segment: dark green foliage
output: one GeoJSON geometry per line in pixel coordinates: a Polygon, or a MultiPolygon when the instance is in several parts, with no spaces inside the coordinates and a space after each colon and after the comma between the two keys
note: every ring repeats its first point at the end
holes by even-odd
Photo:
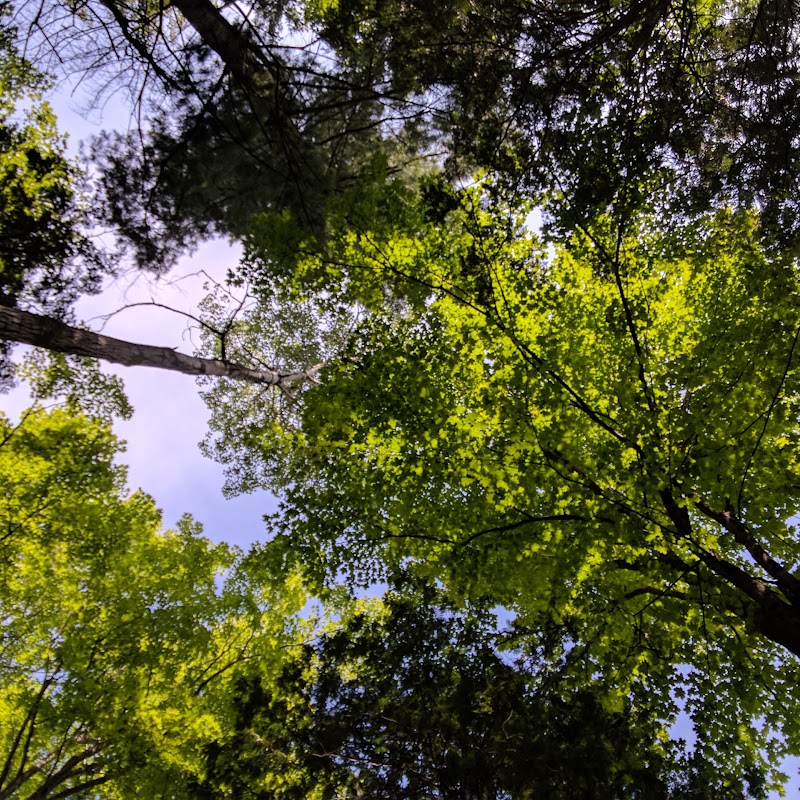
{"type": "MultiPolygon", "coordinates": [[[[55,129],[55,118],[47,105],[40,100],[40,91],[48,85],[48,79],[17,53],[13,43],[15,34],[5,21],[9,11],[7,4],[0,4],[0,305],[28,307],[63,317],[78,293],[96,289],[101,275],[111,268],[110,261],[97,250],[83,230],[86,216],[76,189],[81,175],[64,154],[64,142],[55,129]]],[[[8,383],[8,343],[0,345],[0,386],[8,383]]]]}
{"type": "Polygon", "coordinates": [[[554,201],[551,209],[565,227],[610,204],[621,210],[647,201],[644,181],[672,185],[675,195],[670,213],[691,213],[710,204],[760,205],[771,238],[793,242],[800,224],[796,202],[800,99],[795,78],[798,63],[796,6],[779,0],[731,6],[694,2],[579,0],[559,4],[502,0],[478,7],[473,4],[343,0],[323,14],[325,36],[342,53],[365,49],[382,62],[397,89],[429,92],[452,139],[449,162],[457,175],[477,164],[500,172],[512,183],[554,201]]]}
{"type": "Polygon", "coordinates": [[[432,225],[443,225],[449,212],[456,210],[459,206],[459,199],[457,191],[444,180],[440,178],[423,181],[420,192],[424,211],[424,217],[426,222],[432,225]]]}
{"type": "MultiPolygon", "coordinates": [[[[449,180],[462,181],[481,167],[547,207],[555,232],[569,231],[611,208],[622,221],[641,208],[656,205],[664,222],[698,216],[712,205],[761,210],[762,237],[774,246],[794,246],[800,229],[797,174],[800,155],[800,95],[795,78],[799,66],[797,10],[784,0],[731,4],[650,0],[571,0],[561,3],[501,1],[480,5],[457,2],[347,0],[301,4],[255,3],[244,17],[235,8],[211,9],[209,27],[191,28],[193,0],[158,8],[121,6],[110,0],[101,5],[114,19],[100,32],[86,27],[87,42],[123,40],[132,75],[144,63],[155,79],[148,124],[130,136],[100,139],[95,154],[103,168],[104,216],[128,240],[139,265],[163,272],[178,254],[211,232],[242,239],[261,214],[290,214],[311,240],[324,244],[338,198],[357,183],[377,152],[387,160],[390,175],[414,176],[443,167],[449,180]],[[222,33],[230,39],[229,52],[217,44],[222,33]]],[[[268,252],[260,268],[270,270],[268,252]]]]}
{"type": "Polygon", "coordinates": [[[209,235],[218,234],[241,239],[250,231],[255,215],[273,209],[288,209],[312,235],[320,235],[323,203],[334,175],[321,158],[324,154],[305,147],[301,142],[289,142],[259,116],[246,96],[232,88],[220,94],[214,86],[202,108],[195,103],[180,104],[155,118],[144,138],[140,132],[103,135],[94,141],[94,157],[102,169],[102,215],[123,235],[139,268],[162,273],[173,265],[176,257],[209,235]]]}
{"type": "Polygon", "coordinates": [[[665,799],[763,797],[756,774],[751,782],[753,794],[746,794],[742,780],[735,779],[725,788],[723,776],[710,776],[699,759],[680,755],[680,742],[663,746],[657,739],[658,724],[643,711],[626,708],[621,714],[607,710],[599,687],[561,695],[556,676],[537,671],[536,663],[518,653],[502,651],[495,615],[479,604],[457,612],[437,589],[404,575],[385,596],[385,608],[358,611],[298,653],[274,683],[255,677],[240,684],[236,733],[209,750],[209,776],[201,794],[208,798],[320,798],[351,797],[458,800],[500,798],[546,798],[553,800],[632,798],[665,799]]]}
{"type": "Polygon", "coordinates": [[[168,269],[178,255],[211,233],[246,240],[260,216],[289,216],[305,238],[318,244],[325,240],[329,204],[371,174],[373,159],[390,156],[394,170],[402,159],[415,156],[425,141],[412,120],[383,124],[391,111],[364,65],[340,75],[337,56],[324,46],[321,51],[283,44],[275,29],[303,40],[310,31],[273,9],[261,10],[257,19],[265,24],[263,12],[270,18],[269,33],[277,42],[265,43],[263,30],[244,24],[237,35],[237,46],[259,50],[264,63],[251,64],[242,72],[220,68],[207,52],[204,60],[187,56],[200,45],[195,41],[179,50],[191,66],[180,73],[191,83],[190,89],[181,81],[159,91],[157,108],[148,121],[147,129],[124,135],[106,135],[95,140],[93,156],[101,168],[102,214],[122,234],[139,266],[156,272],[168,269]]]}

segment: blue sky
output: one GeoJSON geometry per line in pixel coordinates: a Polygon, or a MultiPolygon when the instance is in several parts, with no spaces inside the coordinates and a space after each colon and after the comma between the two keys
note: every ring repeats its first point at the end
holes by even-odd
{"type": "MultiPolygon", "coordinates": [[[[202,456],[197,446],[207,431],[208,413],[193,377],[151,368],[118,366],[105,364],[102,369],[120,376],[135,410],[132,420],[115,422],[115,432],[128,443],[119,461],[128,466],[130,488],[141,488],[154,497],[163,514],[165,526],[172,527],[184,512],[188,512],[203,524],[205,534],[214,540],[224,540],[244,547],[261,536],[264,528],[262,516],[276,509],[275,499],[265,492],[228,499],[222,496],[223,473],[221,466],[202,456]]],[[[100,321],[92,318],[128,303],[154,300],[189,311],[202,295],[202,278],[189,276],[178,284],[162,285],[143,278],[133,281],[124,278],[113,282],[101,295],[81,300],[77,307],[78,317],[97,328],[100,321]]],[[[191,354],[193,345],[187,334],[186,319],[161,309],[134,308],[112,317],[104,326],[103,333],[141,343],[174,347],[191,354]]],[[[217,242],[201,248],[192,259],[181,264],[175,275],[205,268],[223,276],[227,266],[235,262],[238,253],[225,243],[217,242]]],[[[15,418],[29,403],[28,391],[22,386],[10,394],[0,396],[0,410],[15,418]]]]}
{"type": "MultiPolygon", "coordinates": [[[[127,450],[119,459],[129,467],[129,485],[151,494],[163,512],[165,526],[170,527],[187,511],[204,525],[204,534],[213,539],[224,540],[244,547],[263,536],[262,516],[276,510],[276,500],[265,492],[229,499],[222,496],[223,475],[221,466],[203,457],[197,447],[207,431],[208,414],[193,377],[150,368],[105,365],[103,369],[121,376],[136,413],[129,422],[118,421],[114,429],[127,443],[127,450]]],[[[153,300],[184,311],[193,311],[204,295],[202,270],[215,279],[222,279],[229,267],[236,264],[240,250],[221,240],[204,245],[161,281],[139,274],[124,275],[108,283],[102,294],[81,299],[76,308],[77,316],[97,330],[103,321],[97,318],[131,303],[153,300]]],[[[130,118],[121,97],[112,97],[99,109],[83,111],[87,106],[86,97],[63,86],[49,98],[59,120],[59,130],[68,135],[68,150],[76,155],[81,140],[106,128],[125,129],[130,118]]],[[[141,343],[174,347],[191,354],[193,347],[185,318],[162,309],[134,308],[115,315],[102,327],[105,334],[141,343]]],[[[0,410],[15,418],[29,403],[27,393],[23,387],[7,395],[0,395],[0,410]]]]}

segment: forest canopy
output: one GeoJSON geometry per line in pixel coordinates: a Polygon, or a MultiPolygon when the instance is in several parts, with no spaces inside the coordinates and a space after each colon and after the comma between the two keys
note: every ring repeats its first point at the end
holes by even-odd
{"type": "Polygon", "coordinates": [[[154,780],[166,796],[251,797],[760,797],[783,781],[775,765],[800,749],[796,714],[800,636],[799,279],[800,21],[794,3],[752,2],[393,2],[226,3],[23,0],[7,7],[1,58],[0,169],[5,170],[0,226],[24,235],[0,252],[0,338],[68,354],[32,370],[39,386],[68,397],[66,412],[35,410],[17,427],[5,422],[0,458],[10,458],[3,510],[15,532],[2,540],[8,609],[20,592],[43,597],[33,563],[50,564],[52,591],[78,604],[5,617],[21,650],[0,664],[10,733],[0,797],[133,796],[154,780]],[[160,533],[151,502],[124,489],[115,472],[103,387],[125,404],[81,358],[89,356],[198,374],[212,418],[204,452],[226,465],[230,494],[265,487],[281,500],[261,542],[245,555],[209,546],[187,520],[179,534],[160,533]],[[119,267],[166,276],[178,257],[212,235],[241,243],[243,260],[193,313],[202,341],[193,355],[116,340],[74,325],[72,301],[119,267]],[[99,93],[125,92],[138,125],[94,138],[81,165],[69,161],[40,93],[48,73],[82,75],[99,93]],[[178,698],[163,671],[203,675],[216,676],[178,698]],[[692,753],[669,737],[680,711],[689,716],[697,742],[692,753]],[[115,530],[105,579],[91,583],[107,547],[90,545],[106,524],[115,530]],[[162,641],[166,661],[151,664],[146,692],[136,670],[151,657],[145,642],[162,641]],[[84,602],[104,613],[73,631],[72,620],[84,602]],[[73,693],[105,709],[102,716],[65,701],[73,693]],[[94,245],[91,230],[112,230],[116,244],[94,245]],[[130,716],[148,720],[132,739],[124,728],[130,716]],[[90,465],[97,495],[77,489],[90,465]],[[53,477],[21,480],[20,463],[53,477]]]}

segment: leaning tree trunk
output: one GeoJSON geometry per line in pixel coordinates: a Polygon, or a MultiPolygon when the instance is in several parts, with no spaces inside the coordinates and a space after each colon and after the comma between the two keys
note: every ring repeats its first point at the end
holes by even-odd
{"type": "Polygon", "coordinates": [[[313,381],[321,365],[315,365],[303,371],[289,373],[245,367],[226,360],[195,357],[178,352],[171,348],[139,344],[118,339],[68,325],[55,319],[12,308],[0,306],[0,339],[39,347],[58,352],[95,358],[128,366],[147,366],[198,376],[219,376],[252,383],[284,387],[305,380],[313,381]]]}
{"type": "Polygon", "coordinates": [[[239,86],[246,92],[250,99],[272,122],[285,145],[297,150],[301,142],[301,135],[291,114],[291,101],[286,67],[282,62],[248,36],[241,28],[232,24],[210,0],[173,0],[173,6],[179,10],[204,42],[216,53],[239,86]]]}

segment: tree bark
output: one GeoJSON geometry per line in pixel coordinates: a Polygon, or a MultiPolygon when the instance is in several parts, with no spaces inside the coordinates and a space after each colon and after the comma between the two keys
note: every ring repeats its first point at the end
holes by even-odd
{"type": "Polygon", "coordinates": [[[260,49],[240,30],[226,19],[220,11],[208,0],[173,0],[173,6],[179,10],[207,46],[216,52],[238,82],[244,87],[252,89],[256,76],[268,74],[272,83],[278,83],[280,69],[277,64],[263,59],[260,49]]]}
{"type": "MultiPolygon", "coordinates": [[[[740,591],[749,601],[750,619],[755,629],[765,637],[782,646],[800,658],[800,610],[793,591],[787,593],[788,603],[777,591],[762,580],[751,575],[747,571],[714,553],[697,546],[697,557],[721,580],[740,591]]],[[[680,537],[690,543],[692,539],[691,519],[687,509],[677,504],[669,490],[660,490],[662,502],[680,537]]],[[[746,545],[750,544],[743,531],[737,530],[730,515],[716,518],[708,505],[701,510],[728,530],[734,529],[739,535],[736,540],[746,545]]],[[[760,548],[753,558],[769,573],[786,578],[781,568],[760,548]]],[[[788,589],[794,590],[794,577],[791,583],[785,583],[788,589]]]]}
{"type": "Polygon", "coordinates": [[[717,511],[701,500],[695,504],[699,510],[715,521],[732,534],[737,542],[745,547],[755,562],[776,581],[777,585],[792,603],[800,602],[800,581],[766,551],[749,528],[736,516],[732,510],[727,510],[723,512],[717,511]]]}
{"type": "Polygon", "coordinates": [[[287,373],[246,367],[224,360],[195,357],[178,352],[171,348],[139,344],[118,339],[68,325],[55,319],[12,308],[0,306],[0,339],[39,347],[58,352],[95,358],[128,366],[145,366],[174,371],[196,376],[218,376],[253,383],[283,387],[306,380],[313,381],[321,365],[315,365],[303,371],[287,373]]]}
{"type": "Polygon", "coordinates": [[[261,46],[254,42],[238,27],[230,23],[216,6],[209,0],[173,0],[173,6],[179,10],[204,42],[216,53],[235,80],[251,97],[251,101],[259,99],[266,104],[265,108],[276,123],[282,137],[296,146],[300,141],[301,135],[287,108],[289,104],[284,65],[261,46]]]}

